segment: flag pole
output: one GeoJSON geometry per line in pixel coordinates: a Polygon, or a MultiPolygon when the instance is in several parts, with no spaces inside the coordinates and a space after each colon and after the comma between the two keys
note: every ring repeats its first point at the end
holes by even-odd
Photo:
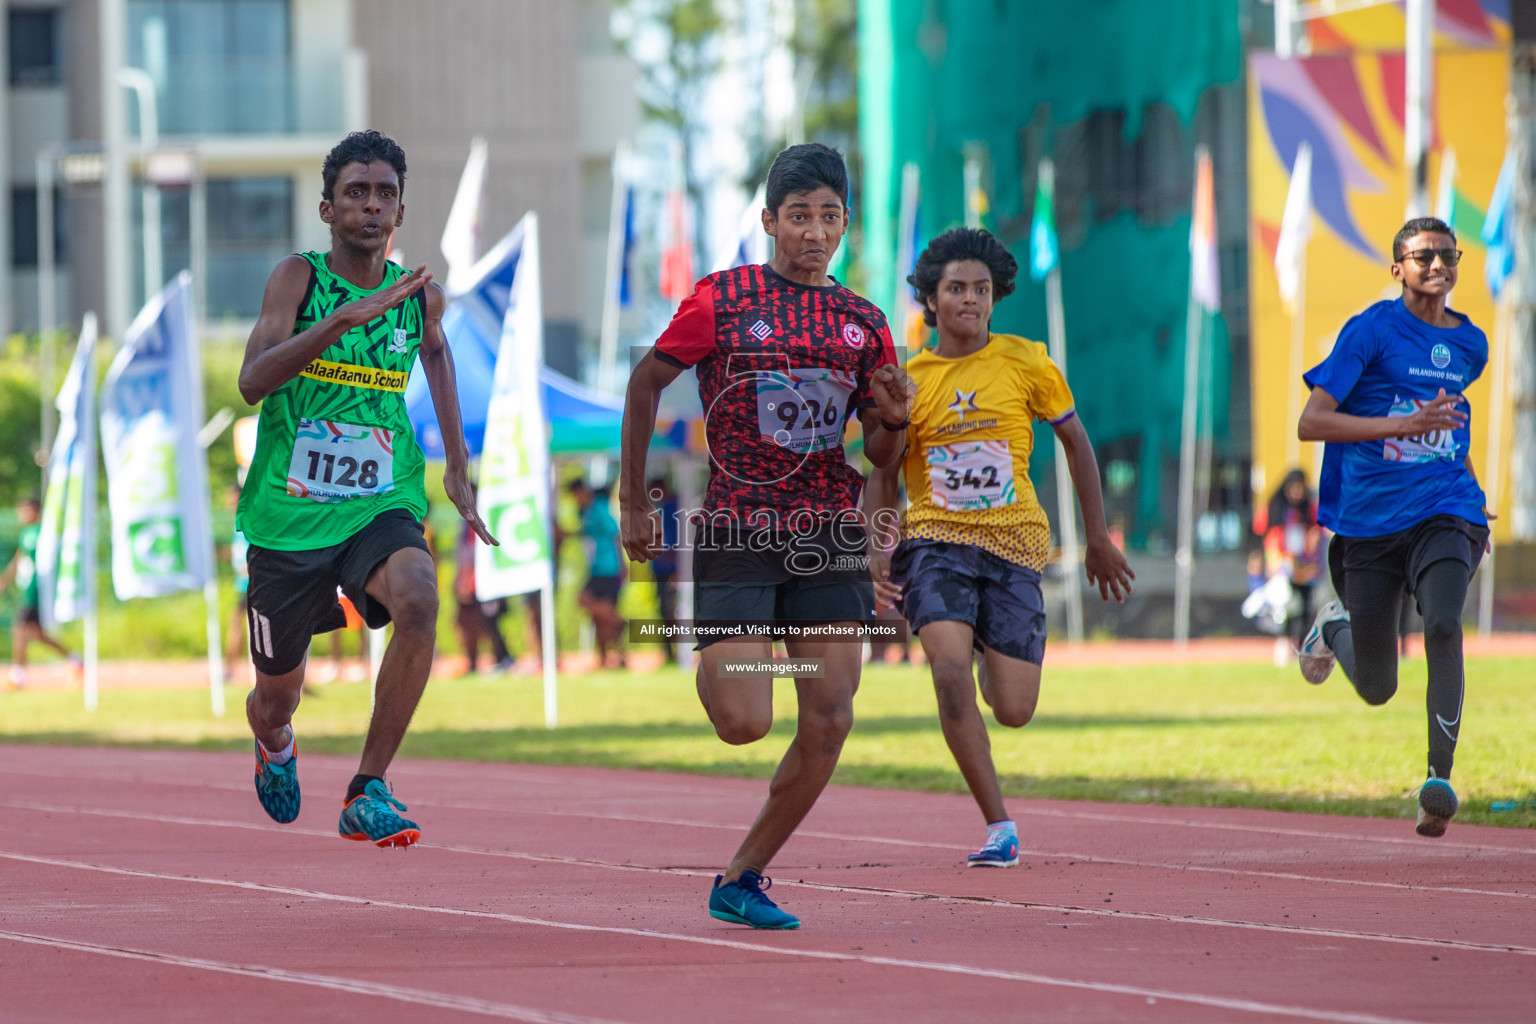
{"type": "Polygon", "coordinates": [[[910,304],[901,300],[904,295],[910,295],[906,278],[916,256],[914,235],[916,230],[917,209],[920,197],[920,184],[921,170],[917,163],[909,161],[903,165],[899,201],[897,246],[892,313],[901,322],[893,324],[893,334],[897,334],[905,342],[905,312],[910,304]]]}
{"type": "MultiPolygon", "coordinates": [[[[1503,409],[1507,395],[1508,359],[1515,305],[1512,294],[1518,286],[1518,278],[1512,276],[1498,304],[1491,364],[1487,446],[1482,480],[1488,512],[1498,513],[1501,483],[1500,461],[1502,450],[1503,409]]],[[[1488,637],[1492,631],[1496,545],[1490,544],[1481,569],[1479,585],[1478,630],[1481,636],[1488,637]]]]}
{"type": "MultiPolygon", "coordinates": [[[[1061,542],[1061,558],[1066,586],[1066,609],[1069,643],[1082,643],[1084,636],[1082,590],[1079,567],[1080,551],[1070,470],[1062,442],[1055,438],[1055,471],[1061,542]]],[[[1059,258],[1046,276],[1046,289],[1049,355],[1064,377],[1068,372],[1059,258]]],[[[1054,165],[1050,157],[1040,160],[1038,171],[1039,187],[1054,197],[1054,165]]]]}
{"type": "Polygon", "coordinates": [[[1299,433],[1297,428],[1302,408],[1302,376],[1304,372],[1306,329],[1305,324],[1306,298],[1306,247],[1304,241],[1297,255],[1297,277],[1291,327],[1291,338],[1287,396],[1286,443],[1286,471],[1300,466],[1301,455],[1299,433]]]}
{"type": "Polygon", "coordinates": [[[625,227],[625,203],[628,191],[628,167],[630,150],[627,142],[620,140],[616,145],[611,166],[612,189],[605,269],[605,287],[601,326],[599,360],[597,370],[597,389],[605,394],[612,394],[614,390],[619,327],[620,295],[625,227]]]}
{"type": "Polygon", "coordinates": [[[1428,152],[1431,141],[1431,100],[1433,89],[1433,28],[1436,15],[1436,0],[1406,0],[1405,15],[1406,28],[1405,55],[1404,165],[1408,176],[1407,186],[1408,198],[1406,219],[1425,216],[1429,208],[1428,185],[1428,152]]]}
{"type": "MultiPolygon", "coordinates": [[[[1197,284],[1192,247],[1190,283],[1187,314],[1178,503],[1177,541],[1175,554],[1174,637],[1176,645],[1186,645],[1189,638],[1192,570],[1192,553],[1194,506],[1194,482],[1199,373],[1203,310],[1197,295],[1197,284]]],[[[1199,219],[1200,195],[1200,180],[1203,174],[1209,174],[1209,152],[1204,145],[1197,147],[1196,160],[1197,171],[1193,207],[1195,220],[1199,219]]]]}
{"type": "Polygon", "coordinates": [[[553,581],[550,585],[540,589],[542,663],[545,722],[547,729],[555,729],[558,724],[558,685],[557,680],[558,654],[555,631],[555,611],[553,581]]]}
{"type": "MultiPolygon", "coordinates": [[[[97,711],[99,700],[98,639],[98,607],[97,424],[95,363],[94,356],[85,369],[81,383],[84,397],[81,403],[85,420],[78,439],[83,448],[84,471],[82,480],[81,539],[82,550],[80,557],[84,604],[83,663],[83,693],[85,710],[92,712],[97,711]]],[[[94,313],[88,313],[86,329],[95,337],[97,329],[94,313]]]]}

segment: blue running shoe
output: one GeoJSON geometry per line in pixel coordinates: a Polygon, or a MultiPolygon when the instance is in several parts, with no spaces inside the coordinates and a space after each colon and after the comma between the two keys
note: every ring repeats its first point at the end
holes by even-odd
{"type": "Polygon", "coordinates": [[[1418,794],[1419,807],[1416,828],[1417,834],[1428,837],[1441,837],[1445,832],[1449,821],[1459,810],[1459,801],[1451,786],[1444,780],[1432,777],[1423,784],[1418,794]]]}
{"type": "Polygon", "coordinates": [[[755,929],[776,930],[798,929],[800,920],[784,911],[765,895],[765,890],[771,887],[771,879],[763,877],[755,872],[746,871],[733,883],[722,884],[722,876],[717,874],[709,901],[709,915],[720,920],[747,925],[755,929]]]}
{"type": "Polygon", "coordinates": [[[291,823],[299,816],[301,793],[296,771],[296,742],[294,754],[286,764],[278,765],[271,763],[260,741],[255,741],[256,763],[254,784],[260,804],[272,819],[280,823],[291,823]]]}
{"type": "Polygon", "coordinates": [[[394,812],[407,810],[406,806],[393,797],[391,788],[378,778],[367,783],[364,793],[347,802],[340,817],[338,831],[343,838],[361,841],[370,841],[379,847],[407,847],[420,839],[420,832],[416,823],[402,818],[394,812]]]}
{"type": "Polygon", "coordinates": [[[999,829],[995,834],[991,834],[983,847],[967,857],[967,867],[1009,867],[1017,865],[1019,861],[1017,835],[999,829]]]}

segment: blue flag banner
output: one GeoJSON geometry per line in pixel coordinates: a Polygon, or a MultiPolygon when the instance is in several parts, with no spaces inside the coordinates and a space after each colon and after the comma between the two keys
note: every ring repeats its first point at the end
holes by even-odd
{"type": "Polygon", "coordinates": [[[1054,222],[1053,198],[1054,186],[1053,173],[1050,165],[1042,163],[1037,183],[1037,190],[1030,234],[1030,271],[1032,279],[1038,282],[1044,280],[1059,263],[1059,244],[1054,222]]]}
{"type": "Polygon", "coordinates": [[[1482,230],[1482,239],[1487,245],[1485,275],[1490,292],[1496,300],[1500,297],[1504,284],[1515,268],[1514,237],[1512,207],[1515,170],[1514,153],[1510,151],[1506,153],[1494,190],[1482,230]]]}

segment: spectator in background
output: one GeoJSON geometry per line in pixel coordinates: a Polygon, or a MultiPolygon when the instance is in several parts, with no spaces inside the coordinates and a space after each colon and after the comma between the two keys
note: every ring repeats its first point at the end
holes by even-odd
{"type": "Polygon", "coordinates": [[[600,664],[607,668],[626,668],[622,644],[623,621],[617,611],[617,601],[622,583],[623,563],[616,521],[609,507],[610,495],[608,488],[594,490],[585,480],[578,478],[567,485],[580,511],[581,532],[591,543],[588,561],[589,577],[579,597],[579,604],[593,619],[600,664]]]}
{"type": "Polygon", "coordinates": [[[1323,550],[1323,529],[1318,524],[1316,503],[1304,472],[1294,468],[1288,473],[1267,504],[1256,511],[1254,531],[1262,540],[1265,579],[1283,573],[1290,581],[1294,597],[1286,620],[1286,634],[1298,648],[1313,617],[1313,594],[1320,575],[1323,550]]]}
{"type": "Polygon", "coordinates": [[[476,534],[466,522],[461,530],[456,552],[456,568],[453,588],[457,603],[456,623],[466,660],[464,675],[476,672],[481,639],[488,640],[493,663],[490,672],[503,672],[510,670],[513,663],[497,621],[507,610],[506,600],[501,598],[483,602],[476,596],[475,553],[476,534]]]}
{"type": "MultiPolygon", "coordinates": [[[[660,619],[669,628],[676,624],[676,579],[678,571],[678,520],[679,502],[666,477],[654,477],[647,483],[647,491],[661,518],[663,548],[651,562],[656,587],[660,619]]],[[[669,641],[662,645],[667,663],[676,663],[676,645],[669,641]]]]}

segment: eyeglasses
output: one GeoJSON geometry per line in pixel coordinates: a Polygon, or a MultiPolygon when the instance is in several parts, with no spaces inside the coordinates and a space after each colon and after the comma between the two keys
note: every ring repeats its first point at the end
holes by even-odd
{"type": "Polygon", "coordinates": [[[1426,249],[1404,253],[1397,262],[1403,262],[1411,259],[1422,267],[1427,267],[1431,265],[1437,255],[1445,266],[1457,266],[1462,255],[1462,251],[1454,248],[1426,249]]]}

